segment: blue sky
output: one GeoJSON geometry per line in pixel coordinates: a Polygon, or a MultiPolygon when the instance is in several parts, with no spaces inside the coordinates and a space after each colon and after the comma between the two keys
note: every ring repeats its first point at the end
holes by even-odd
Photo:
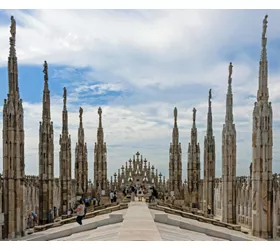
{"type": "MultiPolygon", "coordinates": [[[[221,176],[221,134],[225,116],[225,96],[227,88],[228,65],[231,60],[233,65],[234,118],[237,131],[237,175],[248,175],[251,158],[251,123],[253,107],[258,85],[258,67],[260,54],[262,23],[265,14],[269,15],[267,32],[268,42],[269,77],[270,98],[272,102],[274,114],[274,131],[273,172],[280,172],[280,133],[280,59],[280,10],[274,10],[144,10],[42,10],[26,11],[14,10],[10,11],[2,10],[0,14],[0,80],[1,84],[0,101],[1,107],[7,92],[7,61],[9,46],[9,35],[10,15],[13,14],[17,22],[17,51],[19,67],[19,87],[25,110],[25,128],[26,174],[38,174],[38,129],[41,118],[41,104],[43,85],[43,62],[47,59],[49,66],[49,82],[51,94],[51,112],[55,128],[55,175],[59,176],[59,145],[58,141],[61,130],[62,90],[64,86],[68,89],[69,128],[72,139],[73,164],[79,121],[78,109],[81,105],[84,109],[84,124],[89,159],[89,178],[93,178],[93,146],[96,140],[98,118],[97,110],[100,105],[103,109],[103,124],[108,150],[108,171],[109,177],[138,151],[165,175],[168,176],[169,145],[171,141],[174,107],[178,107],[178,123],[183,152],[183,173],[186,178],[187,154],[187,146],[190,140],[193,107],[197,108],[197,122],[199,142],[202,152],[206,126],[208,90],[212,87],[213,99],[213,123],[216,141],[216,169],[217,177],[221,176]]],[[[203,170],[203,153],[200,155],[203,170]]],[[[0,120],[2,128],[2,113],[0,120]]],[[[0,154],[2,160],[2,148],[0,154]]]]}

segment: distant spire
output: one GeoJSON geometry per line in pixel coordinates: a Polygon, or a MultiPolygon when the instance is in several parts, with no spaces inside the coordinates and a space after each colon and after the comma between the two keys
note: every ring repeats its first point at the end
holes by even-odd
{"type": "Polygon", "coordinates": [[[267,52],[266,44],[267,46],[267,40],[266,36],[267,26],[268,20],[267,22],[268,15],[266,15],[263,21],[262,40],[261,45],[262,45],[260,61],[259,66],[259,87],[257,96],[257,100],[260,101],[260,100],[264,101],[268,101],[269,96],[268,91],[268,76],[267,78],[268,72],[267,52]]]}
{"type": "Polygon", "coordinates": [[[174,125],[172,137],[172,142],[173,146],[174,146],[178,145],[179,141],[179,132],[177,124],[177,120],[178,112],[176,106],[174,109],[174,125]]]}
{"type": "Polygon", "coordinates": [[[233,102],[232,87],[231,82],[232,84],[232,71],[233,67],[232,62],[230,62],[229,67],[228,85],[227,95],[226,100],[226,109],[225,124],[233,124],[233,102]]]}
{"type": "Polygon", "coordinates": [[[208,112],[207,127],[207,136],[212,136],[213,134],[212,119],[212,110],[211,106],[212,92],[210,88],[209,92],[208,103],[208,112]]]}
{"type": "Polygon", "coordinates": [[[65,136],[68,136],[68,114],[66,105],[67,97],[67,91],[65,86],[63,89],[63,119],[62,123],[63,127],[62,130],[62,134],[65,134],[65,136]]]}
{"type": "Polygon", "coordinates": [[[43,99],[43,107],[42,120],[45,121],[50,122],[51,117],[50,110],[50,92],[48,86],[48,66],[47,61],[44,61],[43,71],[44,75],[44,82],[43,99]]]}

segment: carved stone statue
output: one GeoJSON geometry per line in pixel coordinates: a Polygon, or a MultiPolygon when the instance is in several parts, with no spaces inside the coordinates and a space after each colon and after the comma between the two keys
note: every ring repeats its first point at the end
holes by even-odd
{"type": "Polygon", "coordinates": [[[83,110],[81,106],[79,110],[79,116],[81,122],[82,120],[83,110]]]}
{"type": "Polygon", "coordinates": [[[209,105],[211,103],[212,93],[210,88],[209,93],[209,105]]]}
{"type": "Polygon", "coordinates": [[[46,60],[44,63],[44,67],[43,71],[44,75],[44,80],[47,81],[48,81],[48,65],[46,60]]]}
{"type": "Polygon", "coordinates": [[[264,38],[266,34],[267,26],[268,20],[267,22],[268,15],[266,15],[263,21],[263,30],[262,37],[264,38]]]}
{"type": "Polygon", "coordinates": [[[100,108],[99,106],[98,113],[100,117],[102,113],[102,111],[101,106],[100,108]]]}
{"type": "Polygon", "coordinates": [[[67,95],[67,91],[65,86],[63,89],[64,90],[63,97],[64,106],[66,106],[67,95]]]}
{"type": "Polygon", "coordinates": [[[196,118],[196,110],[197,109],[193,108],[193,122],[195,122],[196,118]]]}
{"type": "Polygon", "coordinates": [[[10,30],[11,36],[15,41],[16,31],[16,22],[13,16],[11,16],[11,23],[10,30]]]}
{"type": "Polygon", "coordinates": [[[229,66],[229,80],[231,78],[232,74],[232,70],[233,66],[231,61],[230,63],[229,66]]]}
{"type": "Polygon", "coordinates": [[[175,106],[174,111],[174,120],[177,121],[177,108],[175,106]]]}

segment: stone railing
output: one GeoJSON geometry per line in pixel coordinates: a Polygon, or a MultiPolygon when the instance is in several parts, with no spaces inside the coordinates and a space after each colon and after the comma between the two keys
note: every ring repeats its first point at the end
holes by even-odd
{"type": "MultiPolygon", "coordinates": [[[[123,209],[127,209],[128,208],[128,204],[120,204],[116,205],[112,204],[110,204],[101,206],[95,208],[93,212],[87,212],[85,219],[91,218],[104,214],[111,213],[111,212],[123,209]]],[[[56,222],[43,225],[37,226],[34,227],[34,232],[37,232],[46,230],[50,228],[61,226],[65,224],[72,223],[76,221],[76,217],[75,216],[71,216],[73,217],[63,219],[59,221],[56,222]]]]}
{"type": "MultiPolygon", "coordinates": [[[[178,210],[189,213],[201,216],[205,216],[205,215],[203,211],[196,208],[191,208],[187,206],[183,205],[173,204],[161,202],[157,202],[157,205],[169,208],[178,210]]],[[[207,215],[208,218],[213,218],[213,215],[207,215]]]]}
{"type": "Polygon", "coordinates": [[[223,222],[210,218],[205,217],[201,215],[197,215],[190,212],[187,212],[183,211],[183,208],[179,208],[175,209],[176,208],[171,208],[168,206],[160,205],[156,204],[152,204],[148,206],[150,207],[148,208],[153,209],[163,211],[166,213],[177,215],[185,218],[197,220],[201,222],[208,223],[216,226],[223,227],[234,230],[239,231],[241,231],[241,226],[239,225],[231,224],[223,222]]]}

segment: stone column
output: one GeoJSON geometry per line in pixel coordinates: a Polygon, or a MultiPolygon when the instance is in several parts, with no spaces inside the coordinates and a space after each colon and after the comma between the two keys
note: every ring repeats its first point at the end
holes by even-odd
{"type": "Polygon", "coordinates": [[[203,191],[203,210],[205,214],[208,214],[208,206],[211,210],[211,214],[214,214],[214,192],[215,170],[215,139],[213,135],[212,118],[211,98],[212,98],[211,92],[211,88],[209,91],[208,110],[207,128],[207,132],[204,141],[204,170],[203,191]]]}
{"type": "Polygon", "coordinates": [[[189,203],[188,205],[192,208],[199,208],[199,191],[200,169],[200,147],[198,141],[197,143],[197,138],[196,117],[196,110],[197,109],[193,108],[193,125],[191,131],[191,143],[189,143],[188,150],[188,163],[187,167],[188,181],[189,203]]]}
{"type": "Polygon", "coordinates": [[[104,143],[104,134],[102,124],[102,110],[100,106],[98,110],[99,120],[99,125],[97,131],[97,143],[95,143],[94,154],[94,180],[95,190],[103,190],[105,191],[105,195],[109,195],[107,176],[107,150],[106,143],[104,143]]]}
{"type": "Polygon", "coordinates": [[[4,206],[4,238],[12,238],[24,236],[26,227],[24,222],[26,213],[25,208],[24,191],[25,193],[25,175],[24,152],[24,115],[22,101],[20,98],[18,82],[18,69],[15,45],[16,41],[16,22],[12,15],[11,19],[10,34],[11,32],[10,41],[10,50],[8,60],[8,99],[4,99],[3,114],[3,134],[2,138],[3,142],[3,177],[4,181],[3,185],[4,191],[4,196],[3,200],[4,206]]]}
{"type": "Polygon", "coordinates": [[[76,145],[75,154],[75,169],[76,189],[76,194],[77,196],[81,196],[87,193],[88,191],[88,169],[87,150],[87,146],[85,142],[84,135],[83,121],[82,120],[83,110],[80,106],[79,114],[80,112],[80,123],[78,131],[78,141],[76,145]]]}
{"type": "Polygon", "coordinates": [[[272,192],[272,159],[273,137],[272,125],[273,123],[272,107],[269,101],[268,82],[268,67],[266,43],[267,43],[266,33],[267,25],[267,14],[263,21],[262,46],[260,63],[259,66],[259,86],[257,94],[257,101],[255,104],[253,112],[252,153],[252,227],[253,235],[256,236],[267,239],[272,238],[272,192]]]}
{"type": "Polygon", "coordinates": [[[231,87],[232,79],[232,63],[230,63],[229,68],[228,87],[226,101],[226,109],[225,124],[223,125],[222,138],[222,196],[222,221],[227,223],[231,223],[236,224],[236,134],[235,125],[233,122],[233,108],[232,85],[231,87]]]}
{"type": "MultiPolygon", "coordinates": [[[[43,105],[42,114],[42,122],[40,122],[39,137],[39,211],[34,211],[39,212],[39,221],[40,225],[48,223],[48,217],[50,209],[53,209],[54,205],[53,203],[54,181],[54,159],[53,124],[51,120],[50,101],[50,93],[48,83],[48,65],[46,61],[44,63],[44,88],[42,101],[43,105]]],[[[36,192],[36,190],[33,191],[36,192]]]]}
{"type": "Polygon", "coordinates": [[[174,191],[175,198],[177,199],[181,199],[183,194],[182,191],[182,158],[181,154],[182,154],[181,148],[181,144],[179,142],[179,132],[177,122],[177,116],[178,112],[176,106],[174,109],[174,126],[172,136],[172,143],[170,143],[169,164],[169,181],[170,185],[169,188],[169,192],[174,191]]]}
{"type": "Polygon", "coordinates": [[[62,133],[60,136],[60,154],[59,152],[60,160],[60,183],[61,187],[60,190],[61,194],[61,199],[60,204],[61,214],[66,214],[68,209],[70,209],[71,199],[72,184],[71,183],[72,179],[71,178],[71,138],[69,133],[68,132],[68,114],[66,106],[66,99],[67,97],[66,88],[64,88],[64,92],[63,101],[64,103],[62,115],[62,133]]]}

